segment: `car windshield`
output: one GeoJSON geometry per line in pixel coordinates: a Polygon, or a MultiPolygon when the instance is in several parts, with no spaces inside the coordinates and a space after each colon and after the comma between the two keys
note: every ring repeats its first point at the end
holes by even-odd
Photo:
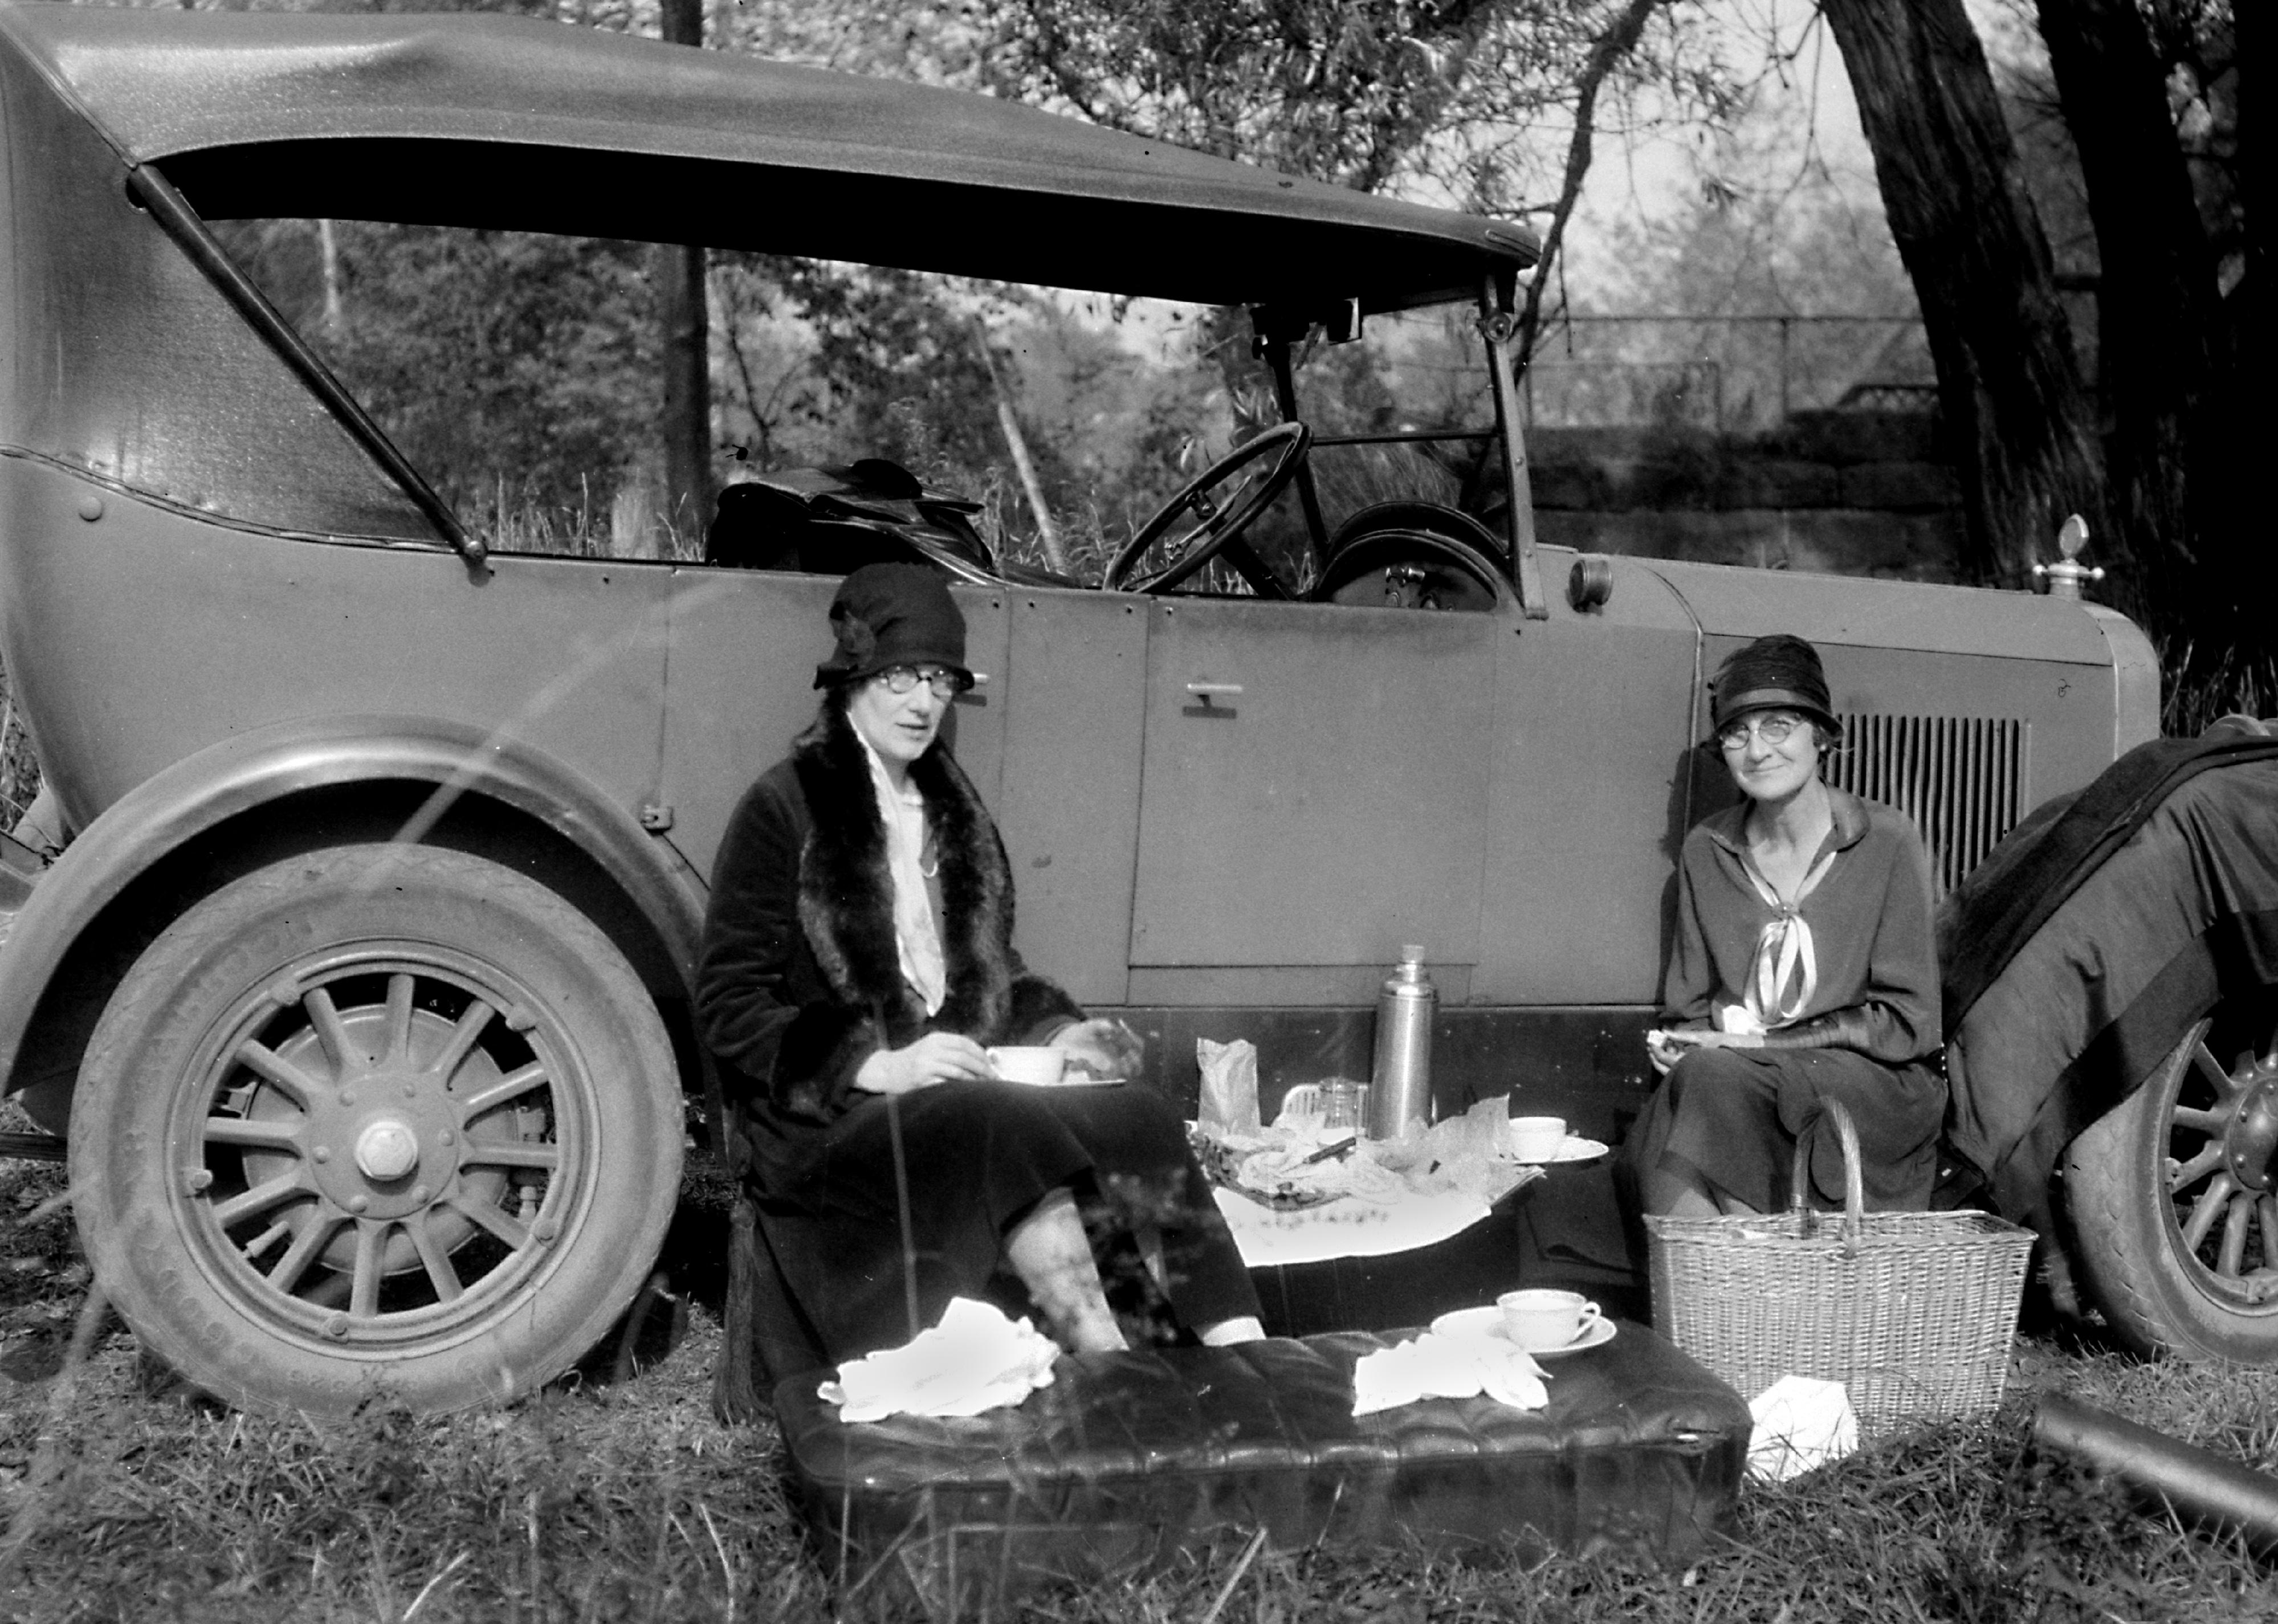
{"type": "MultiPolygon", "coordinates": [[[[993,558],[1094,583],[1139,525],[1199,471],[1282,415],[1245,309],[1114,297],[818,260],[715,250],[707,262],[715,486],[885,458],[962,509],[993,558]]],[[[469,531],[493,552],[699,560],[710,514],[674,510],[663,497],[660,428],[663,370],[651,244],[596,238],[345,220],[262,219],[213,222],[217,239],[447,503],[469,531]]],[[[1368,319],[1357,341],[1330,343],[1319,332],[1294,347],[1299,410],[1318,438],[1310,464],[1327,530],[1376,502],[1420,499],[1494,517],[1480,473],[1494,416],[1473,309],[1446,306],[1368,319]]],[[[1317,560],[1294,490],[1258,520],[1252,541],[1296,591],[1309,586],[1317,560]]],[[[1216,566],[1194,590],[1245,592],[1239,576],[1216,566]]]]}

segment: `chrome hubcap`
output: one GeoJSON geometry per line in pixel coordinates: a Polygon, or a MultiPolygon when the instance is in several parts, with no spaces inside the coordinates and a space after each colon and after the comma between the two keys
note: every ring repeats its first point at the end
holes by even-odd
{"type": "Polygon", "coordinates": [[[418,1164],[419,1154],[418,1140],[409,1125],[394,1118],[384,1118],[367,1125],[358,1137],[355,1150],[356,1167],[369,1178],[379,1181],[399,1180],[418,1164]]]}

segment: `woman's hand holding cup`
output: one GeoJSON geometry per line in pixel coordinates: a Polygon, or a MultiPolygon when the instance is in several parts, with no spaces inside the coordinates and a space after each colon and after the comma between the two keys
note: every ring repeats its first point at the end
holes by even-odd
{"type": "Polygon", "coordinates": [[[904,1094],[952,1081],[991,1079],[996,1072],[985,1049],[968,1037],[951,1032],[929,1033],[901,1049],[877,1049],[859,1067],[853,1080],[857,1087],[873,1094],[904,1094]]]}
{"type": "Polygon", "coordinates": [[[1128,1079],[1140,1074],[1143,1059],[1143,1047],[1139,1037],[1120,1021],[1103,1018],[1096,1018],[1069,1024],[1051,1037],[1050,1047],[1063,1051],[1080,1070],[1095,1079],[1128,1079]]]}

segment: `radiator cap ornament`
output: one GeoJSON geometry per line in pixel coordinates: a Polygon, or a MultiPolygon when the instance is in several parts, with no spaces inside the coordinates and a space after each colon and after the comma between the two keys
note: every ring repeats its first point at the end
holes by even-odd
{"type": "Polygon", "coordinates": [[[2087,523],[2079,514],[2070,515],[2060,528],[2056,542],[2062,559],[2054,564],[2032,566],[2033,576],[2046,581],[2048,596],[2079,600],[2083,583],[2100,582],[2106,574],[2102,568],[2083,566],[2077,561],[2077,555],[2083,550],[2089,537],[2087,523]]]}

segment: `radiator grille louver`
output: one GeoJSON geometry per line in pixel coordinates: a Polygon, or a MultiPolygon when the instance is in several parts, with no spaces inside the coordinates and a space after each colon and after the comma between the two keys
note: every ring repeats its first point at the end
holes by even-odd
{"type": "Polygon", "coordinates": [[[1848,713],[1840,715],[1846,746],[1828,759],[1828,780],[1864,797],[1898,807],[1915,821],[1929,846],[1934,888],[1941,899],[2021,820],[2026,726],[2016,719],[1848,713]]]}

